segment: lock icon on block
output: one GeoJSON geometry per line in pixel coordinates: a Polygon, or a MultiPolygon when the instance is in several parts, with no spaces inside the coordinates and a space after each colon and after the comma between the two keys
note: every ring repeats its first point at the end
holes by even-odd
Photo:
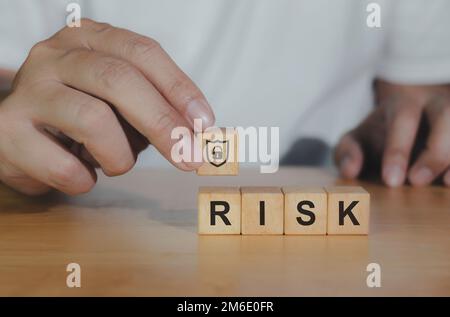
{"type": "Polygon", "coordinates": [[[197,175],[238,175],[239,165],[237,157],[238,143],[238,134],[235,129],[227,128],[215,128],[210,130],[206,131],[201,134],[201,141],[203,161],[204,163],[197,171],[197,175]]]}
{"type": "Polygon", "coordinates": [[[212,155],[215,161],[216,160],[222,160],[223,156],[223,151],[221,147],[219,146],[215,146],[212,151],[212,155]]]}
{"type": "Polygon", "coordinates": [[[206,144],[207,162],[208,162],[215,167],[219,167],[227,163],[229,153],[228,144],[228,140],[223,141],[221,140],[216,140],[212,141],[210,140],[206,140],[206,144]]]}

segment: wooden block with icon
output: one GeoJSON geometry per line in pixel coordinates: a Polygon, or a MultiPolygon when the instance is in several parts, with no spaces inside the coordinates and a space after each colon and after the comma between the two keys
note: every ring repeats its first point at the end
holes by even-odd
{"type": "Polygon", "coordinates": [[[286,235],[325,235],[327,231],[327,194],[323,188],[319,187],[283,187],[284,201],[284,231],[286,235]]]}
{"type": "Polygon", "coordinates": [[[200,134],[202,149],[202,153],[204,162],[201,167],[197,169],[197,174],[202,176],[215,175],[238,175],[239,170],[238,153],[238,134],[236,130],[232,128],[212,128],[200,134]]]}
{"type": "Polygon", "coordinates": [[[241,234],[241,198],[240,189],[237,187],[200,187],[198,195],[198,230],[200,234],[241,234]]]}
{"type": "Polygon", "coordinates": [[[328,196],[328,208],[327,233],[330,235],[367,235],[369,231],[370,195],[366,190],[361,187],[351,186],[337,186],[326,188],[328,196]]]}
{"type": "Polygon", "coordinates": [[[280,188],[276,187],[241,187],[241,220],[242,234],[276,234],[280,235],[283,234],[283,203],[283,194],[280,188]]]}

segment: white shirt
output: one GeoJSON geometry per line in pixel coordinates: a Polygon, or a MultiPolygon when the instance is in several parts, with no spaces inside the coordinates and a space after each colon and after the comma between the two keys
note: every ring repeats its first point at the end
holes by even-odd
{"type": "MultiPolygon", "coordinates": [[[[371,87],[373,79],[377,77],[400,83],[450,83],[450,0],[378,0],[381,10],[381,28],[369,28],[366,23],[367,16],[366,5],[373,1],[351,0],[330,1],[326,0],[129,0],[89,0],[80,2],[83,16],[122,27],[155,38],[203,91],[214,109],[218,126],[280,126],[280,150],[283,155],[297,137],[314,136],[333,146],[345,131],[355,126],[367,113],[373,105],[371,87]]],[[[33,44],[50,36],[65,25],[68,0],[0,0],[0,68],[18,69],[33,44]]],[[[147,154],[146,161],[154,159],[154,154],[147,154]]]]}

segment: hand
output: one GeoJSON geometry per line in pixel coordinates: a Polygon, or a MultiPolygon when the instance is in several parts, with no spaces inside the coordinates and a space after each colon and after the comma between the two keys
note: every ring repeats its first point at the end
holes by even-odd
{"type": "Polygon", "coordinates": [[[81,28],[64,28],[49,39],[35,45],[14,80],[11,94],[0,105],[0,180],[19,191],[29,194],[39,194],[54,188],[69,194],[85,193],[92,188],[96,180],[95,164],[99,164],[105,174],[112,176],[126,173],[134,164],[138,154],[150,141],[165,158],[182,170],[194,170],[200,163],[174,163],[170,155],[172,145],[179,140],[171,140],[171,132],[174,127],[185,126],[192,130],[194,118],[202,119],[204,128],[214,124],[214,115],[204,96],[192,81],[177,66],[155,40],[129,31],[83,19],[81,28]]]}
{"type": "Polygon", "coordinates": [[[378,105],[368,117],[356,128],[345,135],[340,141],[335,152],[335,158],[342,176],[349,178],[356,178],[363,172],[377,171],[381,170],[381,176],[385,184],[393,187],[403,185],[407,178],[411,184],[417,186],[428,185],[441,176],[445,185],[450,187],[450,86],[446,85],[428,86],[411,86],[397,85],[379,81],[376,85],[375,91],[378,105]]]}

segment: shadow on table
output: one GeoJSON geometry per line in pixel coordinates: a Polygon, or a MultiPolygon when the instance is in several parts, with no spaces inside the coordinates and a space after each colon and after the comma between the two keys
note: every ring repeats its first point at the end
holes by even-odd
{"type": "Polygon", "coordinates": [[[13,190],[2,184],[0,184],[0,214],[11,213],[24,213],[22,214],[31,213],[42,213],[48,211],[52,206],[56,205],[60,202],[62,195],[58,193],[54,192],[49,193],[41,196],[35,197],[31,197],[17,192],[13,190]]]}
{"type": "Polygon", "coordinates": [[[21,194],[10,189],[0,184],[0,214],[23,214],[67,212],[68,213],[88,213],[94,211],[102,213],[107,217],[109,213],[129,213],[134,211],[138,213],[144,214],[145,218],[161,223],[165,225],[180,228],[186,231],[192,232],[196,231],[196,210],[192,209],[173,210],[162,207],[159,201],[145,197],[144,195],[105,186],[98,186],[89,193],[73,197],[57,192],[51,192],[42,196],[36,197],[32,197],[21,194]]]}

